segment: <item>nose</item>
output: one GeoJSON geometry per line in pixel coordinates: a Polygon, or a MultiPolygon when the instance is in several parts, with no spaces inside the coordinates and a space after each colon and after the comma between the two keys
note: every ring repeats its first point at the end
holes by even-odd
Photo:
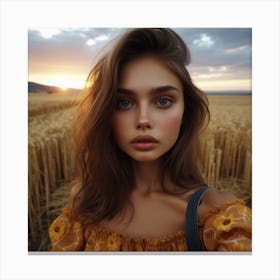
{"type": "Polygon", "coordinates": [[[144,104],[140,106],[139,107],[137,119],[137,129],[142,129],[151,128],[152,126],[151,117],[151,113],[149,107],[146,105],[144,104]]]}

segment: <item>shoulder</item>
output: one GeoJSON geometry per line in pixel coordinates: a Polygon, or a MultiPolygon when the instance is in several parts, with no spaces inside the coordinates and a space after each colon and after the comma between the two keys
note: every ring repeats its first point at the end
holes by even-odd
{"type": "Polygon", "coordinates": [[[72,216],[70,207],[68,205],[63,208],[61,213],[51,224],[48,230],[50,241],[51,241],[52,251],[77,251],[81,249],[83,245],[84,241],[83,233],[85,228],[84,223],[84,219],[80,218],[73,219],[72,216]]]}
{"type": "Polygon", "coordinates": [[[201,204],[199,208],[199,217],[200,221],[204,221],[211,211],[212,210],[218,207],[220,207],[234,201],[238,201],[239,200],[236,196],[229,192],[221,190],[219,190],[213,187],[211,187],[203,195],[201,204]]]}
{"type": "Polygon", "coordinates": [[[229,192],[221,190],[211,187],[212,188],[209,188],[207,192],[204,194],[203,199],[202,201],[205,206],[212,207],[219,205],[222,205],[230,201],[237,200],[239,199],[233,194],[229,192]]]}
{"type": "Polygon", "coordinates": [[[206,193],[203,201],[199,210],[199,214],[200,224],[202,232],[201,232],[205,248],[210,251],[251,251],[251,245],[252,219],[251,209],[245,205],[244,201],[227,192],[214,189],[210,189],[206,193]]]}

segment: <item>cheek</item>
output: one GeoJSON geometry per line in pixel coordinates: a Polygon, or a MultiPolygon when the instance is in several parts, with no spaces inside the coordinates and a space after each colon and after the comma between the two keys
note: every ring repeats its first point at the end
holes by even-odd
{"type": "Polygon", "coordinates": [[[125,134],[126,133],[129,126],[129,118],[125,117],[126,116],[115,115],[112,119],[112,128],[115,139],[119,142],[125,134]]]}
{"type": "Polygon", "coordinates": [[[183,113],[179,112],[175,112],[175,113],[167,115],[161,118],[161,126],[165,129],[163,130],[171,136],[177,136],[179,133],[182,122],[183,113]]]}

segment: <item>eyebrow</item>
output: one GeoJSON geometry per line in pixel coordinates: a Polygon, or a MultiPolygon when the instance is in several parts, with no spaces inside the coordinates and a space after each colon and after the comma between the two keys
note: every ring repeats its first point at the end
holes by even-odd
{"type": "MultiPolygon", "coordinates": [[[[156,93],[154,94],[163,93],[169,91],[175,91],[179,92],[179,89],[173,86],[167,85],[163,86],[162,86],[154,88],[151,89],[151,93],[156,93]]],[[[135,94],[135,91],[129,89],[123,88],[118,88],[117,91],[119,94],[135,94]]]]}

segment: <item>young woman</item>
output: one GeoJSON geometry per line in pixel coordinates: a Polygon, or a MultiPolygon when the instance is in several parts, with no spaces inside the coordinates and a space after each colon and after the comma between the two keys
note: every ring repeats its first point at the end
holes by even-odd
{"type": "Polygon", "coordinates": [[[251,251],[251,210],[245,206],[244,202],[231,194],[207,187],[199,169],[200,155],[199,138],[209,119],[208,105],[206,95],[194,85],[186,68],[190,61],[190,53],[182,39],[170,29],[160,28],[132,29],[123,34],[108,53],[101,58],[88,77],[89,88],[85,97],[79,106],[79,111],[76,127],[76,151],[77,177],[73,185],[69,203],[51,225],[49,231],[53,251],[186,251],[190,250],[221,251],[251,251]]]}

